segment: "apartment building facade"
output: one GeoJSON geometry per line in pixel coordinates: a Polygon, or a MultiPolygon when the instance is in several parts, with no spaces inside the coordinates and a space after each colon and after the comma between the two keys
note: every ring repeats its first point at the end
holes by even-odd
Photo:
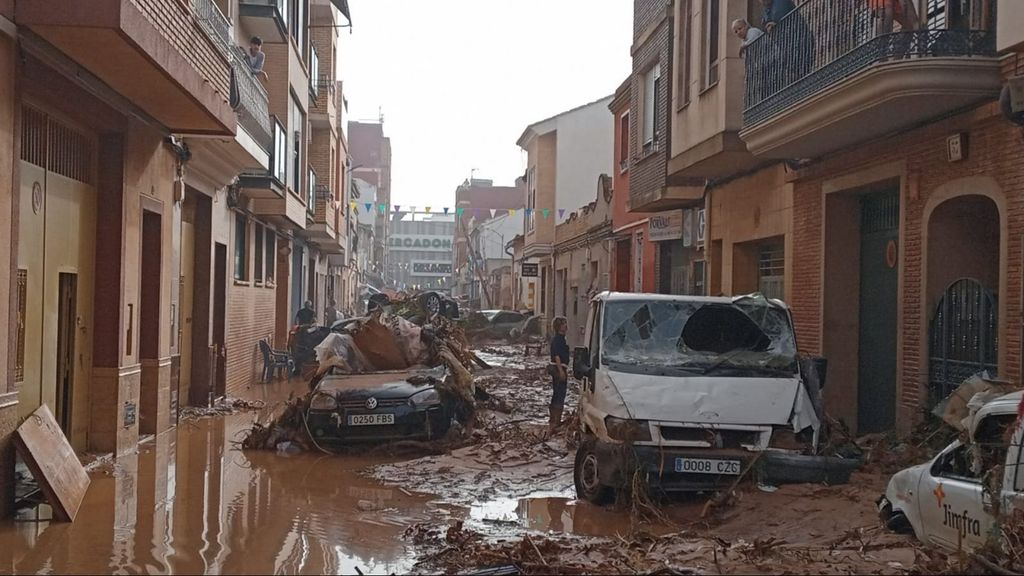
{"type": "Polygon", "coordinates": [[[609,106],[614,127],[613,163],[611,170],[613,194],[611,209],[614,246],[610,266],[610,288],[614,291],[655,293],[655,244],[649,241],[648,234],[649,214],[630,210],[631,119],[632,73],[618,88],[609,106]]]}
{"type": "MultiPolygon", "coordinates": [[[[58,11],[47,1],[0,5],[0,121],[7,178],[0,187],[0,208],[12,224],[0,232],[0,283],[11,288],[0,309],[0,321],[11,328],[0,349],[0,363],[10,368],[0,385],[0,514],[11,505],[13,464],[10,435],[19,420],[43,404],[49,406],[75,449],[123,454],[134,449],[141,434],[157,434],[175,425],[179,404],[204,404],[251,380],[258,338],[274,338],[279,297],[289,292],[279,261],[306,220],[298,220],[293,195],[304,213],[303,180],[288,188],[284,171],[275,183],[271,171],[286,159],[287,92],[310,92],[293,65],[304,44],[287,22],[308,30],[309,3],[149,0],[130,2],[65,2],[58,11]],[[262,84],[245,62],[239,45],[248,45],[251,35],[265,36],[268,81],[262,84]]],[[[301,121],[287,126],[304,132],[301,121]]]]}
{"type": "Polygon", "coordinates": [[[731,21],[740,17],[763,29],[762,2],[677,0],[674,4],[671,149],[667,170],[669,181],[703,183],[709,294],[740,294],[757,290],[791,303],[800,351],[829,358],[828,410],[858,432],[874,432],[907,425],[968,376],[983,369],[1003,380],[1019,380],[1021,351],[1020,305],[1020,230],[1014,207],[1021,190],[1020,110],[1015,112],[1008,85],[1020,81],[1019,55],[1024,15],[1015,2],[916,1],[917,23],[889,26],[865,4],[810,0],[776,23],[772,31],[740,52],[741,41],[731,33],[731,21]]]}
{"type": "Polygon", "coordinates": [[[526,304],[535,314],[550,317],[554,309],[555,282],[553,274],[553,259],[556,225],[566,220],[572,212],[589,203],[593,197],[594,183],[599,175],[607,173],[612,162],[613,127],[608,118],[608,106],[613,96],[603,98],[530,125],[524,131],[517,143],[527,154],[523,256],[517,274],[524,275],[523,264],[527,269],[526,274],[537,274],[534,295],[526,304]]]}

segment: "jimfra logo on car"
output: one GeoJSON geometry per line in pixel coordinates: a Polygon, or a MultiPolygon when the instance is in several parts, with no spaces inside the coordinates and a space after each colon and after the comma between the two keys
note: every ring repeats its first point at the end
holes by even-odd
{"type": "Polygon", "coordinates": [[[943,525],[954,529],[960,532],[961,536],[974,535],[972,536],[981,537],[980,520],[969,517],[968,511],[965,509],[961,515],[952,511],[950,505],[946,504],[942,506],[944,511],[943,525]]]}

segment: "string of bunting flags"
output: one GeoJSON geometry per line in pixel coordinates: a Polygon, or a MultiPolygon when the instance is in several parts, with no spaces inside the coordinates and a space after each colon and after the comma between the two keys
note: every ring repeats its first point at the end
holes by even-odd
{"type": "MultiPolygon", "coordinates": [[[[404,210],[402,205],[392,205],[394,213],[439,214],[449,215],[453,210],[449,207],[444,207],[439,211],[434,210],[432,206],[426,206],[419,210],[417,206],[405,206],[404,210]]],[[[512,217],[519,211],[523,211],[527,217],[536,212],[546,219],[551,216],[551,210],[547,208],[540,209],[526,208],[518,209],[490,209],[486,210],[493,219],[500,213],[506,213],[512,217]]],[[[352,201],[349,206],[352,211],[359,213],[361,207],[364,214],[375,210],[381,214],[387,214],[388,206],[384,204],[366,203],[359,203],[352,201]]],[[[461,216],[466,212],[466,208],[458,207],[453,211],[457,216],[461,216]]],[[[566,211],[564,207],[557,209],[559,218],[564,218],[566,211]]],[[[481,216],[482,209],[472,209],[473,216],[477,217],[481,216]]]]}

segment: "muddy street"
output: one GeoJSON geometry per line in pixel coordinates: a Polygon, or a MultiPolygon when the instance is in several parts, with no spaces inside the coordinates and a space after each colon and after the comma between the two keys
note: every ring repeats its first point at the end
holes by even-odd
{"type": "MultiPolygon", "coordinates": [[[[258,416],[261,402],[270,410],[306,385],[298,380],[251,387],[246,403],[231,413],[226,409],[184,419],[177,429],[144,442],[137,454],[117,459],[97,458],[89,466],[92,483],[75,523],[52,522],[48,505],[22,510],[15,520],[0,525],[0,546],[12,552],[0,570],[11,573],[42,572],[73,573],[349,573],[460,572],[515,564],[522,572],[609,573],[672,570],[677,572],[908,573],[936,561],[910,538],[886,532],[878,522],[874,504],[889,477],[881,472],[860,472],[845,486],[792,485],[775,488],[743,484],[729,504],[701,518],[706,500],[698,496],[662,501],[657,517],[621,504],[602,508],[576,499],[572,475],[575,439],[570,425],[550,435],[546,431],[548,385],[542,373],[543,359],[523,356],[520,348],[485,348],[481,356],[497,368],[479,373],[476,380],[494,396],[467,444],[450,452],[419,457],[380,449],[357,455],[329,455],[313,452],[240,450],[238,440],[258,416]]],[[[575,406],[576,390],[571,385],[568,406],[575,406]]]]}

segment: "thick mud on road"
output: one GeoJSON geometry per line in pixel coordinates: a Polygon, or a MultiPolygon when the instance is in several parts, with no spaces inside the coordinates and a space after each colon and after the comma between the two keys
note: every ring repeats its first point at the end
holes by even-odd
{"type": "MultiPolygon", "coordinates": [[[[601,508],[575,500],[572,478],[575,439],[573,422],[553,434],[547,433],[547,404],[550,392],[541,357],[523,358],[520,348],[488,348],[480,355],[498,368],[477,374],[477,379],[495,398],[478,416],[477,428],[463,447],[441,455],[390,457],[379,451],[363,456],[239,450],[237,442],[258,415],[251,411],[182,420],[175,430],[144,442],[136,455],[96,461],[90,468],[92,483],[75,523],[50,522],[47,505],[22,511],[16,520],[0,523],[0,573],[350,573],[459,572],[506,565],[525,573],[612,573],[635,572],[690,573],[902,573],[946,570],[950,565],[908,537],[887,533],[878,523],[873,505],[888,477],[880,473],[857,473],[849,486],[787,486],[768,493],[752,485],[743,486],[732,503],[703,518],[704,500],[696,497],[663,501],[659,517],[637,513],[627,505],[601,508]]],[[[247,398],[271,406],[308,389],[302,381],[253,386],[247,398]]],[[[576,404],[575,390],[570,390],[569,407],[576,404]]]]}

